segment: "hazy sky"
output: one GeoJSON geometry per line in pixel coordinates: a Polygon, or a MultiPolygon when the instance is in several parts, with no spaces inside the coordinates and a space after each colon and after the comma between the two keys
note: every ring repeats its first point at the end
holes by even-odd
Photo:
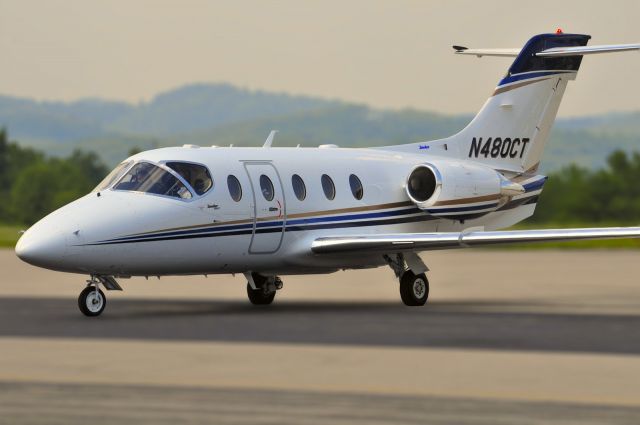
{"type": "MultiPolygon", "coordinates": [[[[250,88],[335,98],[394,108],[412,107],[449,113],[476,112],[509,65],[509,59],[459,57],[452,55],[452,43],[478,47],[521,47],[531,35],[557,29],[592,34],[591,44],[640,42],[640,1],[390,1],[206,1],[186,0],[174,1],[96,0],[62,1],[0,0],[0,94],[64,100],[95,96],[133,101],[147,100],[159,92],[192,82],[228,82],[250,88]]],[[[636,53],[585,57],[578,80],[571,84],[561,110],[562,115],[579,115],[614,110],[640,110],[640,54],[636,53]]]]}

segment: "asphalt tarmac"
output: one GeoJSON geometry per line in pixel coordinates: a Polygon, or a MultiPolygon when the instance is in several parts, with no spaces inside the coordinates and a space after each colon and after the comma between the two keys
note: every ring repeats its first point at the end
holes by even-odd
{"type": "Polygon", "coordinates": [[[0,383],[0,400],[3,404],[3,423],[15,425],[30,424],[41,424],[45,425],[82,423],[101,424],[130,423],[134,418],[136,423],[165,424],[192,423],[287,424],[449,424],[453,425],[466,424],[535,424],[539,423],[597,425],[606,424],[623,424],[636,425],[640,414],[640,409],[634,408],[559,403],[513,402],[436,397],[420,397],[337,393],[331,394],[300,391],[270,391],[222,389],[180,388],[142,386],[0,383]],[[25,400],[39,400],[38,409],[25,412],[25,400]]]}
{"type": "Polygon", "coordinates": [[[109,312],[98,318],[79,317],[75,300],[50,298],[0,298],[0,336],[21,337],[99,338],[149,340],[234,342],[443,348],[624,354],[640,355],[640,315],[571,314],[520,312],[500,312],[501,304],[514,308],[514,303],[493,303],[477,301],[459,302],[434,300],[427,308],[406,308],[396,300],[363,303],[330,301],[326,302],[284,301],[265,307],[253,307],[246,300],[230,301],[138,300],[116,299],[108,305],[109,312]]]}
{"type": "Polygon", "coordinates": [[[308,424],[314,423],[557,424],[640,424],[640,265],[637,252],[477,251],[434,253],[428,256],[432,286],[430,304],[423,308],[407,308],[400,303],[393,275],[384,269],[343,273],[326,276],[286,277],[285,288],[271,307],[249,306],[241,277],[173,278],[151,281],[135,279],[122,282],[125,293],[109,292],[107,309],[100,318],[85,318],[77,311],[76,296],[82,286],[82,277],[42,271],[20,263],[10,251],[0,251],[0,420],[0,424],[153,423],[308,424]]]}

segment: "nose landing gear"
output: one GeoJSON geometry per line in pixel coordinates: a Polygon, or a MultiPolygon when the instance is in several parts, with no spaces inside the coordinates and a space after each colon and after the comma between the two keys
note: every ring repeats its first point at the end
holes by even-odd
{"type": "Polygon", "coordinates": [[[78,305],[80,310],[85,316],[92,317],[99,316],[104,310],[106,306],[106,298],[99,286],[99,282],[91,280],[89,284],[80,294],[78,300],[78,305]]]}
{"type": "Polygon", "coordinates": [[[100,288],[100,283],[108,290],[123,290],[114,278],[110,276],[91,276],[90,280],[87,280],[87,286],[80,294],[78,298],[78,305],[80,310],[85,316],[92,317],[99,316],[104,310],[106,306],[106,297],[100,288]]]}

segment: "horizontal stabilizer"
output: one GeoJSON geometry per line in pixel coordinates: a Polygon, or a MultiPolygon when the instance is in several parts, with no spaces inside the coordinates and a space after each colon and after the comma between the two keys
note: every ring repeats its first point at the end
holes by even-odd
{"type": "Polygon", "coordinates": [[[459,46],[453,46],[456,54],[467,55],[473,55],[479,57],[485,56],[504,57],[517,57],[521,49],[515,48],[504,48],[482,49],[470,49],[465,47],[459,46]]]}
{"type": "MultiPolygon", "coordinates": [[[[582,46],[564,47],[559,47],[547,49],[536,53],[536,56],[543,57],[560,57],[579,56],[595,54],[623,52],[628,51],[636,51],[640,50],[640,44],[621,44],[617,45],[582,46]]],[[[453,46],[456,54],[467,55],[473,55],[479,57],[485,56],[504,57],[517,57],[521,50],[508,48],[478,49],[472,49],[460,46],[453,46]]]]}
{"type": "Polygon", "coordinates": [[[587,228],[501,231],[480,231],[402,234],[390,234],[319,238],[314,241],[311,248],[314,253],[322,254],[343,253],[359,253],[374,252],[387,253],[413,251],[421,251],[467,247],[486,246],[515,243],[604,239],[635,238],[640,238],[640,227],[587,228]]]}
{"type": "Polygon", "coordinates": [[[640,44],[621,44],[617,45],[582,46],[572,47],[559,47],[547,49],[537,53],[536,56],[543,57],[559,57],[578,56],[594,54],[609,53],[640,50],[640,44]]]}

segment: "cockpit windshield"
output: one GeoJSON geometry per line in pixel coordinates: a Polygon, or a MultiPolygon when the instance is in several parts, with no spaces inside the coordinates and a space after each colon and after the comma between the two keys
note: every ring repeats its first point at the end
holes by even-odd
{"type": "Polygon", "coordinates": [[[197,164],[185,162],[167,162],[166,165],[170,168],[175,171],[193,188],[197,195],[202,195],[212,188],[213,184],[213,181],[209,172],[205,166],[197,164]]]}
{"type": "Polygon", "coordinates": [[[113,189],[118,190],[134,191],[174,197],[184,199],[191,199],[193,195],[178,178],[169,172],[155,165],[145,162],[139,162],[130,169],[118,182],[113,189]]]}
{"type": "Polygon", "coordinates": [[[114,182],[118,180],[126,170],[132,163],[134,161],[127,161],[120,164],[105,177],[95,188],[92,192],[98,192],[106,189],[111,186],[114,182]]]}

